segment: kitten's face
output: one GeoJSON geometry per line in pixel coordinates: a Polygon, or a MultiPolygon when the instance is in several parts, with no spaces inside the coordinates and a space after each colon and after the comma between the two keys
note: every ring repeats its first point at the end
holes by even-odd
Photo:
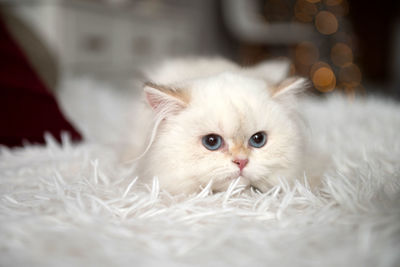
{"type": "Polygon", "coordinates": [[[172,113],[161,124],[154,142],[145,159],[148,176],[157,176],[162,187],[171,193],[194,192],[205,186],[212,180],[214,191],[226,190],[230,183],[240,176],[240,183],[247,185],[251,185],[263,191],[267,190],[272,185],[277,183],[280,178],[293,179],[298,169],[302,143],[302,137],[297,123],[285,105],[272,97],[267,85],[264,81],[226,73],[213,77],[195,81],[185,84],[183,106],[172,113]]]}

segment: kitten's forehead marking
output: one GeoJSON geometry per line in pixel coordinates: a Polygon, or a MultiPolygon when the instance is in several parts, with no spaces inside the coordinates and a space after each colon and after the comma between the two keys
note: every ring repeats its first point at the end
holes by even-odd
{"type": "Polygon", "coordinates": [[[240,157],[240,158],[244,157],[248,157],[250,153],[250,150],[247,148],[246,143],[242,142],[238,142],[238,143],[234,141],[232,145],[229,149],[230,154],[234,157],[240,157]]]}
{"type": "Polygon", "coordinates": [[[248,103],[241,103],[241,107],[231,99],[228,103],[228,107],[225,108],[230,111],[229,113],[229,118],[226,118],[224,123],[226,128],[224,130],[228,131],[227,133],[231,138],[235,140],[236,143],[240,143],[244,142],[246,129],[249,121],[246,115],[248,108],[246,105],[248,103]]]}

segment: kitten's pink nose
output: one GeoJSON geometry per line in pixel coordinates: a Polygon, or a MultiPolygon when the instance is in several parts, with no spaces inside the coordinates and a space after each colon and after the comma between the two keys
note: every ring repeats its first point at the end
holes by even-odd
{"type": "Polygon", "coordinates": [[[247,165],[248,161],[248,159],[234,159],[233,162],[239,166],[240,171],[242,171],[245,166],[247,165]]]}

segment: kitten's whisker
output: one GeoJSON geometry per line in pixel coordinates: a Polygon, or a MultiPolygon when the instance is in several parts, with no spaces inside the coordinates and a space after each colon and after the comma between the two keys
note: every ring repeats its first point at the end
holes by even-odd
{"type": "Polygon", "coordinates": [[[154,126],[153,126],[150,139],[148,144],[144,152],[137,157],[131,160],[124,162],[125,164],[132,163],[133,163],[139,160],[147,153],[154,141],[157,133],[158,128],[163,119],[165,118],[166,114],[165,114],[162,112],[157,115],[157,116],[155,120],[154,126]]]}

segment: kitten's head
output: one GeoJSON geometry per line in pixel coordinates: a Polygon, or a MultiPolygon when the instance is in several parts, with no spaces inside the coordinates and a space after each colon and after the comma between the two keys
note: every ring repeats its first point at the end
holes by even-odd
{"type": "Polygon", "coordinates": [[[240,176],[242,184],[251,185],[263,191],[278,182],[280,178],[293,179],[299,169],[303,139],[293,106],[294,94],[304,87],[304,79],[287,80],[278,85],[270,85],[266,81],[239,73],[231,73],[227,72],[205,78],[187,81],[171,85],[146,84],[145,93],[149,104],[157,115],[163,119],[158,128],[154,141],[141,164],[144,165],[145,175],[149,177],[157,176],[162,188],[172,193],[189,193],[194,192],[205,186],[212,180],[213,184],[212,189],[218,191],[226,189],[232,181],[240,176]]]}

